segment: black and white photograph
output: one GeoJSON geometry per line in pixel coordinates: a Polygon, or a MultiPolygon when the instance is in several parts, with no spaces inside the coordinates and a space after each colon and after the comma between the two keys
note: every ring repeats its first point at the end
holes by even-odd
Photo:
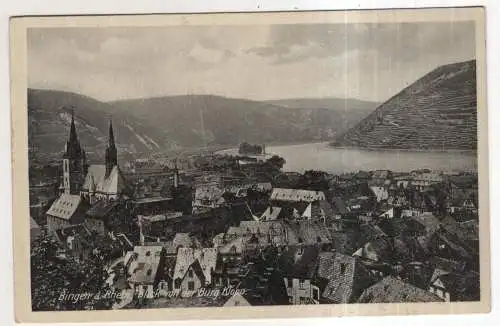
{"type": "Polygon", "coordinates": [[[162,308],[225,308],[264,306],[408,304],[447,305],[490,301],[484,292],[485,273],[481,248],[488,245],[488,233],[480,232],[489,211],[481,206],[487,196],[479,185],[480,113],[478,31],[484,28],[473,8],[470,20],[444,12],[441,20],[360,20],[338,19],[314,21],[296,20],[259,20],[258,13],[249,15],[241,24],[236,20],[196,24],[196,19],[177,24],[59,24],[26,27],[25,126],[27,145],[22,155],[27,155],[26,170],[20,171],[28,180],[29,216],[16,216],[29,224],[29,257],[21,258],[29,272],[27,299],[32,312],[119,310],[162,308]]]}

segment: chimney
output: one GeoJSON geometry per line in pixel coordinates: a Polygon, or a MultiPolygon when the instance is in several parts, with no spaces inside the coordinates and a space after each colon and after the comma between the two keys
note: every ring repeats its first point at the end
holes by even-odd
{"type": "Polygon", "coordinates": [[[143,228],[141,219],[139,216],[138,225],[139,227],[140,237],[139,241],[141,246],[143,246],[145,241],[143,232],[143,228]]]}

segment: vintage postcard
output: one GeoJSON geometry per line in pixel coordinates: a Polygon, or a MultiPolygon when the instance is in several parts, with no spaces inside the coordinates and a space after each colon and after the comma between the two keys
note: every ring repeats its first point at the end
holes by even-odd
{"type": "Polygon", "coordinates": [[[11,50],[14,228],[16,319],[23,322],[207,319],[366,315],[479,313],[490,311],[490,281],[485,33],[484,8],[466,8],[313,12],[182,14],[112,16],[20,17],[11,19],[11,50]]]}

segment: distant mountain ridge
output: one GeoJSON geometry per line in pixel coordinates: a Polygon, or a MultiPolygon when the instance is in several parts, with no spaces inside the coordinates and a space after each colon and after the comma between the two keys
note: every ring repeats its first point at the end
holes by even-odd
{"type": "Polygon", "coordinates": [[[359,121],[365,113],[360,113],[358,109],[346,110],[344,106],[339,110],[328,108],[289,108],[270,103],[208,95],[170,96],[109,102],[105,103],[83,95],[69,92],[46,90],[28,89],[29,137],[32,156],[42,159],[49,157],[57,158],[62,152],[68,133],[71,110],[75,112],[78,134],[85,149],[89,154],[90,159],[101,160],[105,150],[108,121],[112,118],[119,154],[124,155],[166,151],[174,149],[210,146],[234,146],[244,141],[259,144],[263,143],[325,141],[333,139],[337,133],[345,131],[359,121]]]}
{"type": "Polygon", "coordinates": [[[331,145],[377,149],[438,149],[447,150],[451,149],[472,150],[477,149],[477,106],[476,83],[476,60],[468,61],[440,66],[427,74],[382,104],[374,111],[352,128],[339,137],[331,145]]]}

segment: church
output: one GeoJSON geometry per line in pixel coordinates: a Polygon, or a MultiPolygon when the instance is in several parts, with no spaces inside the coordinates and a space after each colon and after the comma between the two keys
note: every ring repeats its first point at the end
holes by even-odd
{"type": "Polygon", "coordinates": [[[108,143],[106,148],[104,164],[87,164],[85,151],[81,146],[76,132],[75,121],[73,112],[71,120],[69,139],[66,143],[62,161],[63,165],[62,181],[59,188],[60,194],[46,213],[47,217],[47,227],[50,234],[59,229],[84,222],[88,211],[94,206],[115,202],[119,199],[127,196],[129,192],[126,182],[118,166],[117,153],[112,124],[110,121],[109,128],[108,143]]]}

